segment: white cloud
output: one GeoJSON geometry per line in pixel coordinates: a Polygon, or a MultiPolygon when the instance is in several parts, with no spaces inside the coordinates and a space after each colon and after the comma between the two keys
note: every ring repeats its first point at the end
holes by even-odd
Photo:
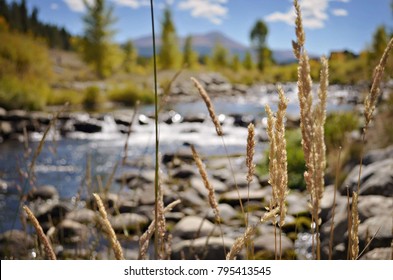
{"type": "Polygon", "coordinates": [[[344,9],[333,9],[332,12],[333,15],[338,16],[346,16],[348,15],[348,11],[344,9]]]}
{"type": "MultiPolygon", "coordinates": [[[[64,1],[71,10],[77,12],[83,12],[85,10],[85,6],[84,5],[83,0],[64,0],[64,1]]],[[[92,3],[94,1],[92,0],[87,0],[88,3],[92,3]]]]}
{"type": "Polygon", "coordinates": [[[228,8],[224,5],[227,3],[227,0],[185,0],[178,4],[179,9],[184,10],[189,10],[192,16],[196,18],[205,18],[215,24],[221,24],[223,20],[226,16],[228,12],[228,8]]]}
{"type": "MultiPolygon", "coordinates": [[[[300,3],[302,14],[303,20],[303,24],[305,28],[314,29],[319,29],[324,27],[326,21],[329,17],[328,14],[329,2],[340,2],[347,3],[351,0],[301,0],[300,3]]],[[[265,17],[265,20],[269,22],[282,22],[286,23],[290,25],[294,25],[295,15],[295,10],[292,6],[287,12],[275,12],[265,17]]],[[[331,12],[337,16],[344,16],[348,14],[346,10],[342,9],[336,9],[331,12]]]]}
{"type": "MultiPolygon", "coordinates": [[[[111,0],[111,1],[120,6],[126,6],[135,9],[139,8],[143,6],[147,6],[151,4],[150,3],[149,0],[111,0]]],[[[83,0],[64,0],[64,1],[71,10],[77,12],[82,12],[86,9],[84,5],[83,0]]],[[[87,0],[88,3],[93,3],[94,0],[87,0]]]]}
{"type": "Polygon", "coordinates": [[[50,5],[50,9],[53,10],[57,10],[59,7],[57,3],[51,3],[50,5]]]}
{"type": "Polygon", "coordinates": [[[123,6],[131,7],[131,8],[135,9],[139,8],[143,6],[147,6],[151,4],[150,3],[149,0],[112,0],[117,4],[123,6]]]}

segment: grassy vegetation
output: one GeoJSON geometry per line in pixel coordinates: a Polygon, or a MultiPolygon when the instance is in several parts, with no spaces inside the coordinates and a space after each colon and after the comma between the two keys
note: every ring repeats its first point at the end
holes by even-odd
{"type": "Polygon", "coordinates": [[[154,97],[153,92],[149,89],[145,87],[139,87],[134,84],[129,82],[129,83],[113,89],[109,91],[108,95],[108,99],[113,102],[119,103],[119,104],[127,106],[131,106],[135,105],[138,100],[142,103],[149,104],[154,102],[154,97]]]}
{"type": "Polygon", "coordinates": [[[8,42],[5,44],[0,44],[0,106],[9,109],[23,109],[36,110],[43,109],[46,103],[50,90],[48,80],[51,74],[50,67],[50,63],[47,48],[43,43],[28,36],[15,33],[11,33],[7,31],[0,31],[0,42],[8,42]]]}

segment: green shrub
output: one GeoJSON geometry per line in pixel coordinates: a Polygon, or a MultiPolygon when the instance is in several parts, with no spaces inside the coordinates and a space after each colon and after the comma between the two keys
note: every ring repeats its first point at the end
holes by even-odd
{"type": "Polygon", "coordinates": [[[120,103],[127,106],[131,106],[135,104],[138,100],[142,103],[147,104],[153,103],[154,101],[154,96],[151,90],[149,90],[146,88],[140,88],[133,84],[129,84],[124,87],[120,88],[116,88],[111,91],[108,96],[109,100],[114,101],[112,102],[120,103]]]}
{"type": "Polygon", "coordinates": [[[57,90],[52,90],[52,91],[47,101],[48,105],[63,105],[67,103],[74,105],[81,104],[82,102],[83,94],[82,96],[80,92],[74,90],[68,89],[55,89],[57,90]]]}
{"type": "Polygon", "coordinates": [[[100,89],[96,86],[91,86],[87,88],[86,88],[82,102],[83,106],[86,110],[94,110],[98,109],[99,106],[102,101],[100,94],[100,89]]]}
{"type": "Polygon", "coordinates": [[[333,113],[328,115],[326,120],[325,129],[325,142],[328,149],[333,148],[337,148],[344,145],[346,141],[346,135],[347,133],[357,129],[359,126],[359,118],[352,112],[341,112],[339,113],[333,113]]]}
{"type": "MultiPolygon", "coordinates": [[[[288,168],[288,188],[294,189],[305,190],[306,186],[303,175],[305,170],[305,165],[304,156],[301,144],[301,133],[299,128],[295,130],[287,130],[286,133],[287,148],[288,168]]],[[[265,160],[262,164],[258,166],[258,172],[262,174],[268,174],[269,170],[268,168],[269,162],[268,157],[269,153],[268,149],[265,153],[265,160]]]]}
{"type": "Polygon", "coordinates": [[[4,77],[0,79],[0,106],[8,110],[13,109],[38,110],[43,109],[46,104],[48,94],[50,90],[47,84],[39,80],[33,79],[19,79],[15,77],[4,77]]]}

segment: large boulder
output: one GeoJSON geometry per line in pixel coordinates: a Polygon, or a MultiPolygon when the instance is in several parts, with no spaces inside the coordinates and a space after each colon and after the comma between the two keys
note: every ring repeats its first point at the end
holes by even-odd
{"type": "Polygon", "coordinates": [[[391,213],[387,213],[381,216],[372,217],[366,220],[359,225],[358,233],[360,242],[360,247],[362,248],[368,243],[368,239],[372,238],[368,248],[371,249],[381,247],[390,247],[393,237],[392,229],[393,227],[393,223],[391,213]]]}
{"type": "MultiPolygon", "coordinates": [[[[376,162],[362,167],[362,173],[360,179],[360,195],[382,195],[388,197],[393,197],[393,158],[389,158],[382,161],[376,162]]],[[[343,184],[341,188],[341,194],[346,195],[347,189],[345,188],[349,187],[351,193],[357,188],[358,182],[359,166],[355,166],[352,170],[347,177],[343,184]]]]}
{"type": "Polygon", "coordinates": [[[376,162],[385,160],[386,159],[393,158],[393,145],[390,146],[384,149],[381,149],[373,150],[369,152],[365,155],[363,159],[363,163],[364,165],[368,165],[376,162]]]}
{"type": "Polygon", "coordinates": [[[360,219],[365,220],[372,217],[376,217],[385,215],[389,213],[393,213],[393,198],[391,197],[387,197],[374,195],[371,195],[367,196],[359,196],[358,210],[360,219]]]}

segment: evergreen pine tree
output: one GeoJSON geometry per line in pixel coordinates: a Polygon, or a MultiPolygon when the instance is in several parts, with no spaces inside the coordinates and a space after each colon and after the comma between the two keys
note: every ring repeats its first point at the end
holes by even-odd
{"type": "Polygon", "coordinates": [[[175,26],[173,22],[171,12],[168,6],[164,11],[164,16],[161,25],[161,46],[159,54],[159,60],[160,64],[163,69],[169,69],[178,67],[179,62],[180,54],[178,47],[178,43],[175,26]]]}

